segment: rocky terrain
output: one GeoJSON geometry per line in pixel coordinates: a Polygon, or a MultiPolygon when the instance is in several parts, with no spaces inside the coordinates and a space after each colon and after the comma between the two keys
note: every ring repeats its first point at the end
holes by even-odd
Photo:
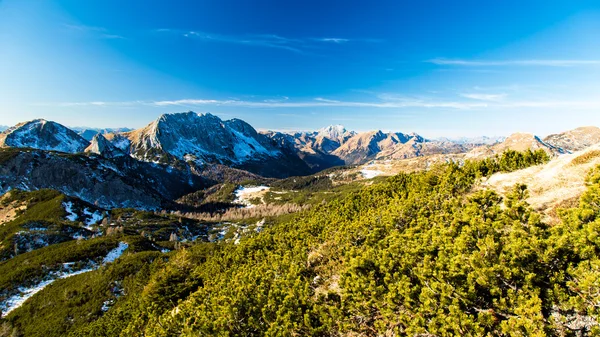
{"type": "Polygon", "coordinates": [[[542,149],[551,155],[557,155],[565,153],[567,152],[560,147],[553,145],[542,140],[536,135],[529,133],[515,133],[506,138],[503,142],[497,143],[493,145],[483,145],[472,150],[467,154],[466,158],[479,158],[492,155],[499,154],[509,149],[511,150],[518,151],[533,150],[542,149]]]}
{"type": "Polygon", "coordinates": [[[158,209],[168,204],[169,200],[173,200],[187,193],[200,189],[205,186],[204,179],[187,171],[137,161],[126,156],[110,159],[95,155],[71,154],[38,150],[0,149],[0,193],[4,193],[12,189],[32,190],[45,189],[53,189],[104,208],[129,207],[144,209],[158,209]]]}
{"type": "Polygon", "coordinates": [[[550,135],[544,138],[544,142],[558,148],[562,149],[567,152],[572,152],[582,150],[590,146],[600,142],[600,128],[591,126],[589,127],[582,127],[569,131],[557,134],[550,135]]]}
{"type": "Polygon", "coordinates": [[[112,158],[121,157],[126,155],[123,151],[115,146],[105,138],[102,134],[98,133],[99,134],[94,135],[90,142],[89,146],[85,150],[86,153],[93,153],[101,156],[107,158],[112,158]]]}
{"type": "Polygon", "coordinates": [[[70,128],[79,134],[83,138],[89,141],[91,141],[96,134],[100,134],[105,135],[111,133],[121,133],[126,132],[134,130],[130,128],[97,128],[77,127],[70,128]]]}
{"type": "Polygon", "coordinates": [[[199,166],[209,163],[215,163],[245,169],[252,172],[267,176],[285,177],[291,175],[300,175],[309,173],[309,169],[303,162],[293,155],[281,149],[270,139],[256,132],[254,128],[242,120],[236,119],[224,121],[214,115],[190,112],[177,114],[165,114],[145,127],[137,130],[108,136],[118,147],[140,161],[170,164],[176,160],[199,166]]]}
{"type": "Polygon", "coordinates": [[[71,153],[76,153],[81,152],[88,146],[88,142],[76,133],[60,124],[40,119],[21,123],[4,131],[0,135],[0,147],[33,148],[43,150],[50,150],[71,153]]]}
{"type": "Polygon", "coordinates": [[[40,119],[21,123],[0,133],[1,165],[0,192],[15,188],[30,190],[51,188],[92,203],[100,203],[104,208],[124,207],[157,208],[201,187],[227,182],[240,183],[245,181],[266,182],[271,178],[308,175],[334,166],[360,165],[345,172],[369,178],[425,169],[436,163],[459,162],[469,159],[479,159],[497,155],[507,150],[521,151],[542,149],[553,157],[584,149],[600,141],[600,128],[585,127],[549,136],[543,139],[533,134],[517,133],[505,138],[471,138],[430,140],[414,133],[372,131],[359,133],[346,130],[342,125],[334,125],[312,132],[283,133],[271,131],[258,133],[250,124],[238,119],[222,120],[215,115],[187,112],[163,115],[141,129],[122,132],[108,129],[96,130],[96,134],[88,141],[74,131],[57,123],[40,119]]]}

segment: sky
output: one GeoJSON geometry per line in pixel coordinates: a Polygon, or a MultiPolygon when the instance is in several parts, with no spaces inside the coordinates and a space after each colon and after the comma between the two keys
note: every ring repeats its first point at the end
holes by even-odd
{"type": "Polygon", "coordinates": [[[202,1],[114,0],[92,1],[70,0],[0,0],[0,125],[11,125],[38,117],[72,126],[107,127],[142,127],[164,113],[189,111],[210,112],[224,119],[241,118],[258,129],[289,131],[312,130],[336,123],[357,131],[374,130],[416,132],[428,137],[500,136],[519,131],[545,135],[587,125],[600,126],[600,7],[599,1],[510,1],[420,1],[206,0],[202,1]]]}

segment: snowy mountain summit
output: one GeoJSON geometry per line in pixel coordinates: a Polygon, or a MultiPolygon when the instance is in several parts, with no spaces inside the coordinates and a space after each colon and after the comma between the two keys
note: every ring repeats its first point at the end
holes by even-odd
{"type": "Polygon", "coordinates": [[[0,136],[0,147],[34,148],[35,149],[56,151],[72,153],[83,152],[85,148],[89,145],[89,142],[70,129],[60,124],[42,119],[38,119],[21,123],[4,131],[0,136]]]}
{"type": "Polygon", "coordinates": [[[277,157],[282,154],[269,139],[257,133],[254,128],[242,120],[234,119],[225,121],[209,113],[200,114],[193,112],[164,114],[144,128],[121,134],[129,138],[129,151],[131,155],[138,159],[151,162],[160,161],[166,156],[172,156],[180,160],[197,163],[214,162],[238,164],[266,157],[277,157]]]}
{"type": "Polygon", "coordinates": [[[355,135],[356,133],[352,131],[348,131],[343,125],[332,125],[319,129],[316,136],[321,136],[328,139],[335,141],[341,144],[342,143],[349,138],[355,135]]]}

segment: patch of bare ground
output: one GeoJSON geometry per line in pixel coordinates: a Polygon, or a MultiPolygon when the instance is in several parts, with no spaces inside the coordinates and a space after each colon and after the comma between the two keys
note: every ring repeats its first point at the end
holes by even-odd
{"type": "Polygon", "coordinates": [[[0,226],[15,219],[20,211],[24,210],[28,207],[26,205],[17,201],[11,202],[4,206],[4,200],[10,198],[10,191],[0,198],[0,226]]]}
{"type": "Polygon", "coordinates": [[[589,171],[594,167],[600,164],[600,143],[581,151],[556,157],[545,165],[540,165],[509,173],[497,173],[481,183],[479,188],[490,188],[505,196],[515,184],[522,183],[527,185],[530,196],[527,201],[535,210],[544,214],[546,222],[555,223],[559,220],[557,212],[559,208],[571,207],[577,204],[577,200],[586,189],[585,181],[589,171]]]}

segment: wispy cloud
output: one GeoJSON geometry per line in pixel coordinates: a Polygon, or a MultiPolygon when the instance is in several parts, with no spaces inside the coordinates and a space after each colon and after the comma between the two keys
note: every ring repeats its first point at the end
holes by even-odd
{"type": "Polygon", "coordinates": [[[308,101],[296,101],[274,102],[256,101],[234,100],[196,99],[188,99],[161,101],[152,102],[153,105],[161,107],[166,106],[200,106],[211,105],[252,108],[304,108],[327,107],[344,107],[367,108],[407,108],[411,107],[418,108],[442,108],[465,109],[480,107],[485,107],[486,103],[475,102],[429,101],[421,100],[375,101],[345,101],[331,100],[323,98],[318,98],[308,101]]]}
{"type": "Polygon", "coordinates": [[[506,94],[495,94],[475,93],[463,93],[459,95],[466,98],[477,100],[488,101],[499,101],[503,100],[506,96],[506,94]]]}
{"type": "Polygon", "coordinates": [[[217,42],[242,45],[281,49],[297,53],[302,53],[307,51],[322,48],[325,44],[338,45],[354,42],[374,42],[378,40],[362,39],[353,39],[337,37],[301,38],[294,38],[286,37],[275,34],[256,34],[234,35],[227,35],[210,33],[194,30],[184,30],[163,28],[154,30],[155,33],[172,34],[205,42],[217,42]]]}
{"type": "Polygon", "coordinates": [[[327,42],[339,44],[344,43],[351,41],[349,39],[341,38],[318,38],[313,40],[316,40],[314,41],[327,42]]]}
{"type": "Polygon", "coordinates": [[[84,34],[98,38],[109,39],[122,39],[126,38],[121,35],[114,34],[105,29],[107,28],[82,25],[64,24],[63,26],[68,29],[79,33],[84,34]]]}
{"type": "Polygon", "coordinates": [[[596,66],[600,65],[600,60],[589,60],[567,59],[533,59],[511,60],[476,60],[454,59],[438,58],[427,60],[424,62],[440,65],[475,67],[483,67],[490,66],[488,67],[509,66],[529,66],[552,67],[563,67],[586,66],[596,66]]]}
{"type": "Polygon", "coordinates": [[[183,107],[190,108],[208,106],[219,106],[237,108],[305,108],[340,107],[352,108],[383,109],[425,108],[432,109],[478,110],[499,109],[532,108],[600,109],[600,100],[530,100],[508,101],[502,99],[501,95],[471,94],[460,95],[470,100],[440,100],[432,98],[420,98],[416,99],[406,98],[398,98],[389,100],[367,101],[355,101],[333,100],[322,98],[301,101],[287,100],[264,100],[256,101],[232,99],[188,99],[153,101],[102,102],[104,101],[79,102],[39,103],[34,105],[43,106],[80,107],[86,106],[95,107],[121,107],[144,106],[161,108],[166,107],[183,107]]]}

